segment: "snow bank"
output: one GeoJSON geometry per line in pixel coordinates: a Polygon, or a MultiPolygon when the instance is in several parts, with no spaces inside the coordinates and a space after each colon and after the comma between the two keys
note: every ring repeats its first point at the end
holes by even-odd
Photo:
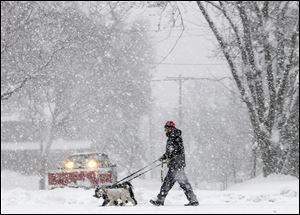
{"type": "Polygon", "coordinates": [[[22,175],[22,174],[11,171],[5,170],[6,171],[1,171],[1,190],[7,190],[11,189],[20,188],[27,190],[38,190],[38,183],[39,177],[37,176],[30,176],[22,175]]]}
{"type": "Polygon", "coordinates": [[[35,183],[38,184],[36,177],[22,175],[5,171],[5,177],[1,177],[1,196],[1,213],[76,213],[80,214],[93,213],[116,213],[127,214],[148,213],[178,214],[221,213],[225,214],[252,213],[260,214],[265,213],[299,213],[299,181],[295,178],[287,176],[271,176],[267,178],[259,177],[240,184],[235,185],[224,191],[194,190],[197,196],[200,204],[198,207],[184,207],[183,204],[187,203],[186,197],[177,184],[172,189],[166,199],[164,207],[155,207],[150,204],[149,200],[157,195],[161,184],[159,178],[156,180],[145,180],[137,179],[133,181],[134,191],[138,204],[136,207],[129,204],[125,207],[99,207],[103,201],[92,197],[94,190],[87,190],[79,188],[68,188],[49,190],[44,191],[36,190],[35,183]],[[25,183],[17,183],[12,181],[21,179],[25,183]]]}
{"type": "Polygon", "coordinates": [[[250,180],[239,184],[234,185],[228,188],[229,191],[248,191],[255,192],[274,193],[278,193],[285,192],[289,190],[295,192],[299,194],[299,180],[296,178],[291,176],[283,175],[278,175],[274,174],[265,178],[265,177],[261,176],[261,175],[256,178],[250,180]]]}

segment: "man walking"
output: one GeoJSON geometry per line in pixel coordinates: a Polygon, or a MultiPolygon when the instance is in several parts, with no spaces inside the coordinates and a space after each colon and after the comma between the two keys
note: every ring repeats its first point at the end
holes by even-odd
{"type": "Polygon", "coordinates": [[[177,181],[182,189],[183,189],[186,196],[190,203],[184,205],[186,206],[198,206],[199,204],[195,194],[194,193],[183,168],[186,166],[185,159],[184,148],[180,130],[175,127],[175,123],[172,121],[168,121],[164,127],[166,134],[167,138],[166,152],[160,159],[160,161],[169,163],[167,164],[169,169],[161,187],[160,192],[157,196],[157,200],[149,200],[154,205],[159,206],[164,205],[165,198],[175,183],[177,181]]]}

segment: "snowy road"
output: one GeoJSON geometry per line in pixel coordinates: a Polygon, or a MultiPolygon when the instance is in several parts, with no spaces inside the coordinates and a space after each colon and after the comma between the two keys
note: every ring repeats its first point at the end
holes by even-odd
{"type": "Polygon", "coordinates": [[[159,188],[159,183],[155,182],[138,180],[133,184],[135,188],[134,191],[139,204],[136,206],[127,205],[126,207],[98,207],[103,201],[92,197],[94,191],[81,189],[71,188],[58,189],[47,191],[43,191],[20,188],[6,189],[1,189],[1,213],[98,213],[121,213],[125,214],[148,213],[181,213],[185,214],[200,213],[229,213],[233,214],[240,213],[299,213],[299,181],[291,178],[280,178],[276,177],[267,181],[259,180],[255,180],[243,183],[232,187],[226,191],[219,191],[197,190],[195,191],[198,197],[200,205],[196,207],[187,207],[183,206],[187,201],[182,191],[176,186],[169,194],[166,200],[164,207],[157,207],[150,205],[149,200],[156,195],[159,188]]]}
{"type": "Polygon", "coordinates": [[[299,207],[297,193],[292,191],[276,195],[274,194],[249,193],[245,194],[241,192],[201,191],[196,191],[201,205],[197,207],[186,207],[182,206],[186,201],[182,191],[176,190],[171,192],[166,201],[166,206],[162,207],[154,207],[148,203],[148,199],[155,196],[156,192],[147,190],[143,191],[135,191],[139,205],[134,207],[129,205],[125,207],[99,207],[101,201],[92,197],[93,190],[73,189],[67,188],[48,191],[28,191],[20,189],[16,189],[8,191],[1,192],[1,213],[90,213],[124,213],[128,214],[137,213],[222,213],[241,213],[245,212],[250,213],[295,213],[299,212],[299,207]]]}

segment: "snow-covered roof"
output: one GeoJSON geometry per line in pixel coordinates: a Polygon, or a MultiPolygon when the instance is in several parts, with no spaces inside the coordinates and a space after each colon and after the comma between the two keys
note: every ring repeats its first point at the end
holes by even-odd
{"type": "MultiPolygon", "coordinates": [[[[51,149],[56,150],[58,149],[63,150],[70,150],[87,149],[91,148],[91,141],[87,140],[77,140],[69,141],[61,139],[56,139],[58,140],[54,140],[51,149]]],[[[40,143],[38,142],[1,142],[1,150],[39,150],[40,148],[40,143]]]]}
{"type": "Polygon", "coordinates": [[[91,152],[87,151],[88,152],[76,153],[72,154],[72,156],[79,156],[86,155],[97,154],[105,156],[106,156],[108,155],[102,152],[93,152],[95,151],[91,152]]]}

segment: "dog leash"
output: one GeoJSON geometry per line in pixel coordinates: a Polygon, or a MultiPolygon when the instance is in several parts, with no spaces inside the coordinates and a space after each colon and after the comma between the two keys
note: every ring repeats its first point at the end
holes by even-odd
{"type": "Polygon", "coordinates": [[[158,167],[162,164],[159,164],[155,166],[146,171],[143,172],[129,180],[127,181],[131,181],[136,178],[154,169],[157,167],[158,167]]]}
{"type": "MultiPolygon", "coordinates": [[[[147,168],[151,166],[158,161],[161,161],[158,159],[154,161],[148,165],[137,171],[122,179],[118,181],[111,185],[112,186],[114,186],[123,181],[126,179],[127,179],[138,173],[147,168]]],[[[131,181],[136,178],[154,169],[159,166],[163,165],[163,164],[167,162],[162,162],[157,165],[153,167],[148,170],[141,173],[129,180],[126,181],[131,181]]],[[[177,157],[174,157],[170,159],[167,161],[169,162],[176,158],[177,157]]],[[[163,179],[162,180],[163,182],[163,179]]]]}
{"type": "MultiPolygon", "coordinates": [[[[154,169],[157,167],[161,166],[159,165],[163,166],[164,163],[167,163],[165,162],[163,162],[153,167],[146,171],[141,173],[133,178],[127,181],[131,181],[136,178],[154,169]]],[[[161,179],[162,181],[163,183],[163,174],[161,179]]]]}
{"type": "MultiPolygon", "coordinates": [[[[125,180],[138,173],[147,168],[151,166],[158,161],[160,160],[158,159],[154,161],[148,165],[142,168],[126,177],[116,182],[111,186],[113,186],[125,180]]],[[[149,171],[153,169],[153,168],[149,170],[149,171]]],[[[142,175],[141,173],[139,176],[142,175]]],[[[161,165],[160,163],[159,165],[161,165]]]]}
{"type": "Polygon", "coordinates": [[[163,165],[164,163],[162,161],[161,166],[161,182],[163,182],[163,165]]]}

